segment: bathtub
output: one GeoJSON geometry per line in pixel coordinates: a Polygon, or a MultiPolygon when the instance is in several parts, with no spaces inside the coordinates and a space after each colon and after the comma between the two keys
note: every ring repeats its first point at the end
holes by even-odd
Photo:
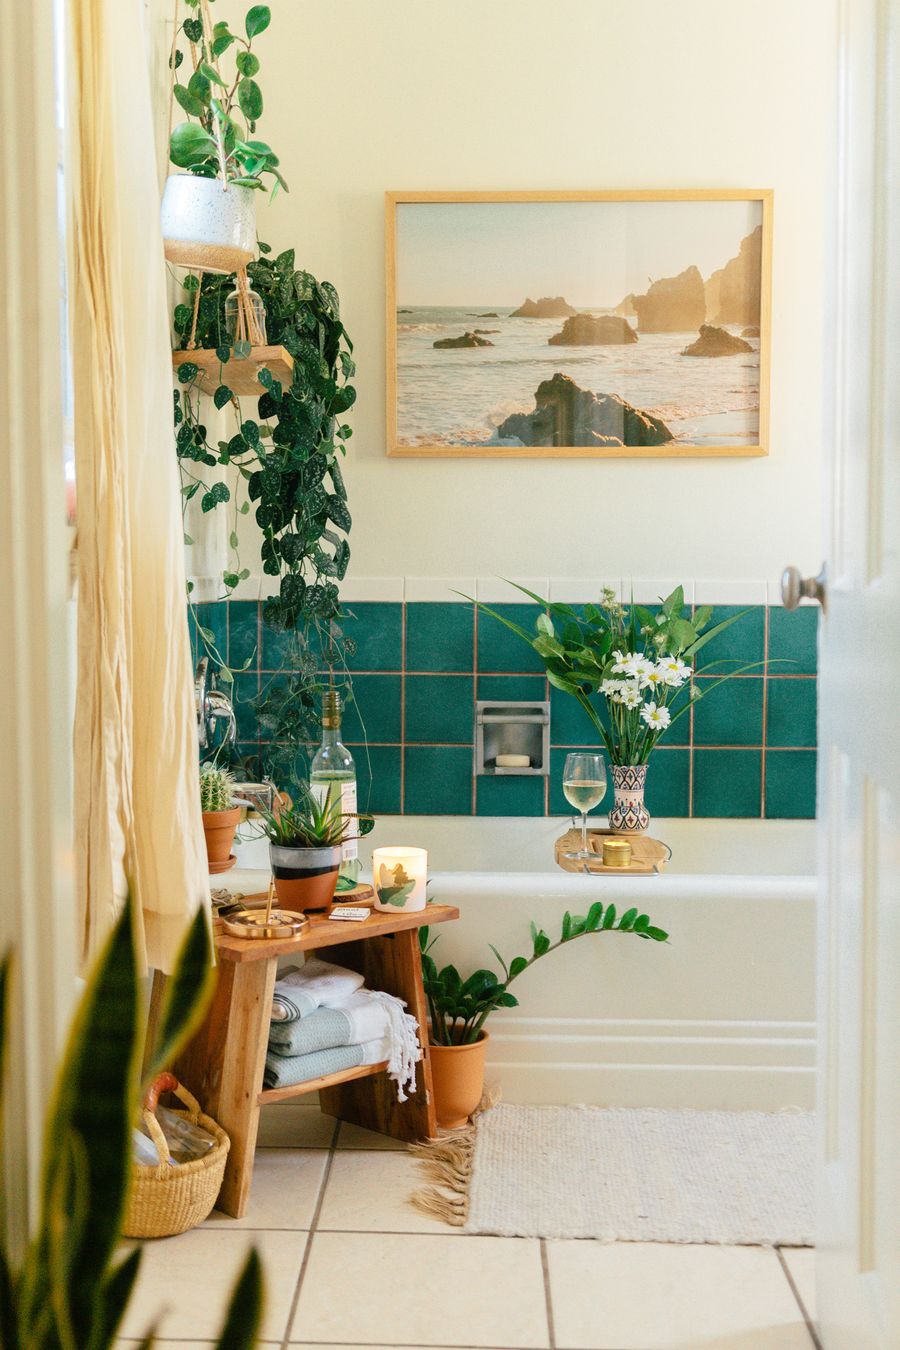
{"type": "MultiPolygon", "coordinates": [[[[623,910],[635,904],[671,936],[665,946],[622,934],[588,936],[552,954],[521,976],[513,987],[521,1006],[491,1016],[487,1074],[509,1102],[775,1110],[793,1106],[813,1109],[815,1046],[815,823],[806,821],[654,820],[653,834],[669,843],[674,855],[664,874],[652,877],[588,877],[565,873],[552,862],[554,840],[570,822],[551,818],[408,817],[379,819],[372,843],[411,843],[429,849],[430,897],[460,907],[461,921],[438,929],[434,958],[466,971],[496,964],[489,943],[507,958],[530,954],[530,920],[556,937],[564,911],[583,915],[595,899],[623,910]]],[[[243,865],[256,865],[258,845],[248,845],[239,856],[243,865]]]]}

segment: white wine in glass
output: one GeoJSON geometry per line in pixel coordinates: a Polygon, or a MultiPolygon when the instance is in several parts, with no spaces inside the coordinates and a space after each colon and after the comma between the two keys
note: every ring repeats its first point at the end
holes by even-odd
{"type": "Polygon", "coordinates": [[[587,844],[587,813],[600,804],[606,792],[607,782],[605,763],[602,755],[593,753],[571,753],[566,758],[563,776],[563,792],[570,805],[582,814],[582,838],[580,851],[565,854],[568,859],[581,861],[593,858],[587,844]]]}

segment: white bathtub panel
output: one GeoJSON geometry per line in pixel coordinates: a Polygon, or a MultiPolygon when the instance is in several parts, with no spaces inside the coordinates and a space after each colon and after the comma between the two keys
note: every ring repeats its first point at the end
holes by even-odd
{"type": "Polygon", "coordinates": [[[490,942],[507,958],[530,952],[529,922],[532,918],[555,939],[565,909],[583,914],[594,900],[615,903],[620,912],[635,904],[671,934],[669,944],[659,944],[616,933],[586,936],[544,959],[515,982],[521,1007],[493,1016],[489,1064],[508,1101],[776,1108],[793,1105],[811,1106],[814,1041],[814,884],[811,878],[710,876],[642,878],[585,878],[563,874],[511,875],[445,873],[433,877],[433,898],[460,906],[460,923],[443,927],[433,956],[441,963],[452,961],[465,971],[494,963],[490,942]]]}

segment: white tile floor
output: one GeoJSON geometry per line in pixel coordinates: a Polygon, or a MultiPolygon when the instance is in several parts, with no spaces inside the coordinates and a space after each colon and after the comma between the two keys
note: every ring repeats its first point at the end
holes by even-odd
{"type": "Polygon", "coordinates": [[[406,1200],[420,1179],[413,1160],[396,1143],[322,1116],[315,1107],[293,1104],[265,1110],[250,1207],[240,1224],[216,1213],[198,1231],[147,1245],[143,1272],[123,1326],[121,1346],[133,1346],[155,1319],[160,1345],[187,1350],[214,1345],[231,1283],[250,1243],[259,1247],[266,1273],[267,1301],[261,1344],[321,1350],[351,1347],[363,1350],[547,1350],[816,1350],[811,1250],[527,1240],[466,1236],[418,1213],[406,1200]]]}

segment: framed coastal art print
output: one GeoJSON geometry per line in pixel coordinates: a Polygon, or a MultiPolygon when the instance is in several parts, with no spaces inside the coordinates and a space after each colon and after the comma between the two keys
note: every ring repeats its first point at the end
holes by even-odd
{"type": "Polygon", "coordinates": [[[388,454],[402,456],[619,457],[759,456],[767,453],[769,381],[772,194],[768,190],[386,193],[388,454]]]}

